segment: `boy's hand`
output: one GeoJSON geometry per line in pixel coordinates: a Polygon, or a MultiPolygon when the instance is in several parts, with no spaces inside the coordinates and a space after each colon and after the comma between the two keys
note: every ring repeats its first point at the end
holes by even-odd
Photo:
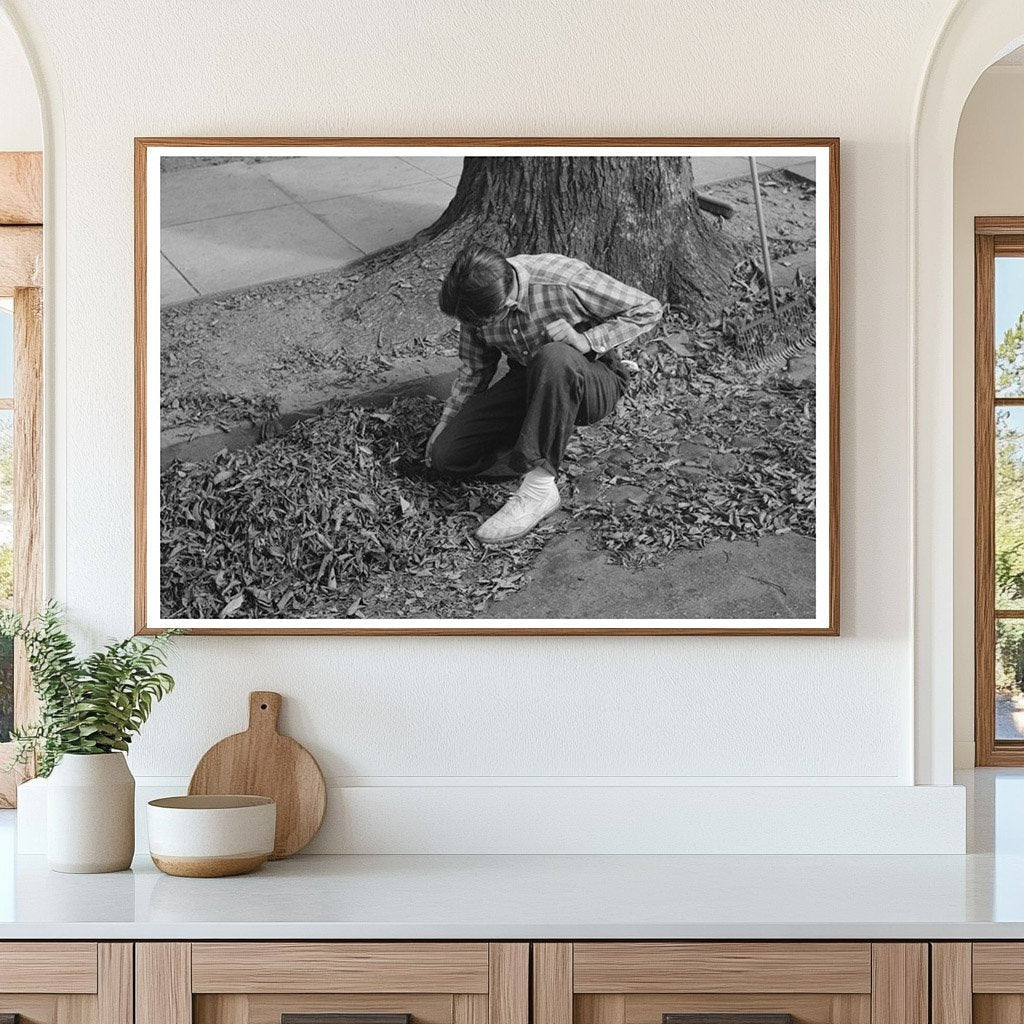
{"type": "Polygon", "coordinates": [[[424,462],[428,467],[432,467],[432,450],[435,442],[443,429],[442,423],[438,423],[429,438],[425,449],[424,458],[424,462]]]}
{"type": "Polygon", "coordinates": [[[566,343],[583,353],[590,352],[590,347],[586,338],[564,319],[559,319],[545,325],[545,332],[551,340],[566,343]]]}

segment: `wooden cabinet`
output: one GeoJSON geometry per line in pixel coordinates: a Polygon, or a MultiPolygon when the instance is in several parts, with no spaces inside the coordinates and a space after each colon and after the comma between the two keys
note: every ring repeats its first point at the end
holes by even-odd
{"type": "Polygon", "coordinates": [[[274,942],[213,942],[209,943],[139,943],[136,948],[136,1024],[404,1024],[406,1014],[410,1024],[529,1024],[529,945],[525,943],[449,942],[344,943],[274,942]]]}
{"type": "Polygon", "coordinates": [[[22,1024],[1022,1024],[1024,1020],[1024,943],[734,942],[223,942],[64,943],[60,942],[0,942],[0,1016],[19,1013],[22,1024]]]}
{"type": "Polygon", "coordinates": [[[933,1009],[934,1024],[1018,1024],[1024,1020],[1024,942],[978,942],[974,943],[937,943],[932,945],[933,1009]]]}
{"type": "Polygon", "coordinates": [[[0,1016],[20,1020],[21,1024],[132,1024],[132,943],[59,942],[0,942],[0,1016]]]}
{"type": "Polygon", "coordinates": [[[928,1024],[929,953],[924,943],[640,942],[608,943],[538,943],[533,946],[533,1024],[790,1024],[887,1024],[928,1024]]]}

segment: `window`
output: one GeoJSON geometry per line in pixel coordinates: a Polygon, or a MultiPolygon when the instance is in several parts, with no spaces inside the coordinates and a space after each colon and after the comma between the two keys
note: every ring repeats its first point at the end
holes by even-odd
{"type": "MultiPolygon", "coordinates": [[[[35,287],[13,288],[13,299],[0,297],[0,606],[16,608],[23,616],[31,616],[40,607],[42,588],[41,526],[41,402],[42,328],[41,290],[35,287]]],[[[0,758],[6,767],[15,752],[9,742],[11,727],[35,718],[35,705],[24,654],[8,641],[0,640],[0,758]]],[[[16,785],[24,773],[0,773],[0,806],[14,805],[16,785]]]]}
{"type": "MultiPolygon", "coordinates": [[[[37,613],[42,600],[41,461],[42,369],[42,155],[36,152],[0,152],[0,606],[13,608],[26,618],[37,613]]],[[[0,639],[0,766],[7,766],[15,751],[9,741],[11,728],[35,719],[37,709],[22,649],[0,639]]],[[[0,807],[15,804],[17,782],[31,772],[0,772],[0,807]]]]}
{"type": "Polygon", "coordinates": [[[977,218],[976,223],[976,422],[975,426],[976,554],[976,760],[979,765],[1024,765],[1024,218],[977,218]]]}
{"type": "MultiPolygon", "coordinates": [[[[14,318],[13,303],[6,300],[0,300],[0,607],[10,608],[14,600],[14,318]]],[[[8,640],[0,638],[0,743],[7,741],[14,726],[14,645],[8,640]]]]}
{"type": "MultiPolygon", "coordinates": [[[[14,485],[14,370],[13,366],[14,334],[13,301],[0,299],[0,607],[9,608],[13,605],[14,485]]],[[[14,649],[11,641],[0,637],[0,743],[8,742],[14,723],[14,649]]]]}

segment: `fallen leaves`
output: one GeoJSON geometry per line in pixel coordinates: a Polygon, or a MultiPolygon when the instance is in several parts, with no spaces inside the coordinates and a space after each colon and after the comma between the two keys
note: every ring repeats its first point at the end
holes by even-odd
{"type": "Polygon", "coordinates": [[[471,535],[479,522],[504,502],[509,484],[438,479],[422,465],[422,450],[440,410],[431,398],[400,399],[384,410],[345,408],[299,424],[286,434],[204,464],[175,463],[162,473],[162,602],[165,616],[191,618],[469,618],[529,583],[529,571],[546,540],[572,522],[586,525],[592,542],[614,561],[636,570],[656,563],[670,550],[701,547],[712,539],[748,539],[792,530],[812,537],[815,529],[814,390],[811,382],[752,372],[716,333],[697,327],[703,339],[718,338],[694,358],[651,343],[636,354],[641,370],[617,412],[603,423],[576,432],[565,463],[566,510],[525,540],[501,550],[483,549],[471,535]]]}
{"type": "Polygon", "coordinates": [[[162,473],[162,603],[169,617],[256,618],[279,617],[348,618],[422,617],[465,618],[522,584],[535,555],[556,526],[547,524],[535,535],[500,551],[483,550],[471,534],[484,516],[501,505],[510,490],[507,484],[447,481],[431,475],[422,464],[422,450],[440,409],[431,398],[398,399],[385,414],[356,407],[299,424],[289,433],[246,450],[223,454],[213,463],[176,463],[162,473]]]}

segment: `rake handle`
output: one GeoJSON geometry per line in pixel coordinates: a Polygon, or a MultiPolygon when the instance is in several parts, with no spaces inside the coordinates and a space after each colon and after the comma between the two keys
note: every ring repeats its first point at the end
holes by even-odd
{"type": "Polygon", "coordinates": [[[777,316],[777,307],[770,256],[759,182],[759,178],[755,156],[748,157],[753,188],[757,221],[762,252],[764,271],[772,314],[777,316]]]}

